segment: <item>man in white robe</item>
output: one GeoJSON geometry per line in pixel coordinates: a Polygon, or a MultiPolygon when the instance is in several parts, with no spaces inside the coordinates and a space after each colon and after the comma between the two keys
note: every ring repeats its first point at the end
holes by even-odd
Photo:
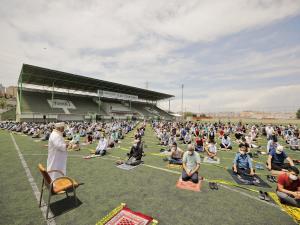
{"type": "MultiPolygon", "coordinates": [[[[57,123],[56,125],[55,123],[55,128],[51,134],[49,138],[48,149],[47,170],[47,171],[54,170],[58,170],[62,171],[66,176],[67,153],[67,149],[68,145],[65,141],[63,137],[64,127],[64,123],[57,123]]],[[[53,180],[59,177],[64,176],[62,174],[55,172],[49,174],[52,180],[53,180]]]]}

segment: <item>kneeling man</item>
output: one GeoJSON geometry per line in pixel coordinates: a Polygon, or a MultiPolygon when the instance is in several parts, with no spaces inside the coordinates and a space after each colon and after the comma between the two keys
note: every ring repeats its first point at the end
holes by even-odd
{"type": "Polygon", "coordinates": [[[198,173],[200,166],[200,157],[198,153],[194,151],[194,146],[190,144],[188,146],[188,150],[184,153],[182,162],[183,164],[182,179],[183,181],[187,181],[191,179],[193,183],[198,183],[199,179],[198,177],[198,173]]]}

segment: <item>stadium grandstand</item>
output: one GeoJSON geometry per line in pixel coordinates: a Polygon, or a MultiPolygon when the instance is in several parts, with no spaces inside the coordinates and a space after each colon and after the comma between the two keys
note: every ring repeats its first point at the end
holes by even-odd
{"type": "Polygon", "coordinates": [[[18,81],[18,90],[16,116],[16,121],[81,121],[85,120],[89,121],[119,119],[155,119],[172,120],[172,115],[156,106],[159,101],[167,100],[173,98],[174,96],[149,90],[106,81],[44,68],[26,64],[23,64],[18,81]]]}

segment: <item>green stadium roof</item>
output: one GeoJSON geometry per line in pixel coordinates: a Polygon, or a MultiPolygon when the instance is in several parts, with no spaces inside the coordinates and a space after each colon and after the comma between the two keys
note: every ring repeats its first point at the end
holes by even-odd
{"type": "Polygon", "coordinates": [[[19,83],[30,84],[44,86],[52,87],[53,83],[56,88],[69,89],[88,92],[93,92],[97,93],[98,90],[110,91],[115,92],[132,95],[136,95],[140,99],[155,101],[166,99],[174,97],[173,95],[166,94],[157,92],[135,87],[125,85],[111,82],[73,74],[59,71],[26,64],[23,64],[21,72],[19,79],[19,83]]]}

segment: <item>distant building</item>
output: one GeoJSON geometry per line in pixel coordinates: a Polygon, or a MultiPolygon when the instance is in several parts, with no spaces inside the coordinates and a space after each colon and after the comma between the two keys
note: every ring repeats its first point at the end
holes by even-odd
{"type": "Polygon", "coordinates": [[[294,119],[295,117],[295,113],[293,112],[269,112],[251,111],[244,111],[240,112],[222,112],[208,113],[205,115],[215,118],[221,118],[219,119],[226,118],[232,118],[251,119],[294,119]]]}
{"type": "Polygon", "coordinates": [[[15,86],[10,86],[6,88],[6,96],[9,98],[16,98],[17,96],[17,87],[15,86]]]}
{"type": "Polygon", "coordinates": [[[0,85],[0,97],[6,96],[5,95],[5,88],[1,83],[0,85]]]}

